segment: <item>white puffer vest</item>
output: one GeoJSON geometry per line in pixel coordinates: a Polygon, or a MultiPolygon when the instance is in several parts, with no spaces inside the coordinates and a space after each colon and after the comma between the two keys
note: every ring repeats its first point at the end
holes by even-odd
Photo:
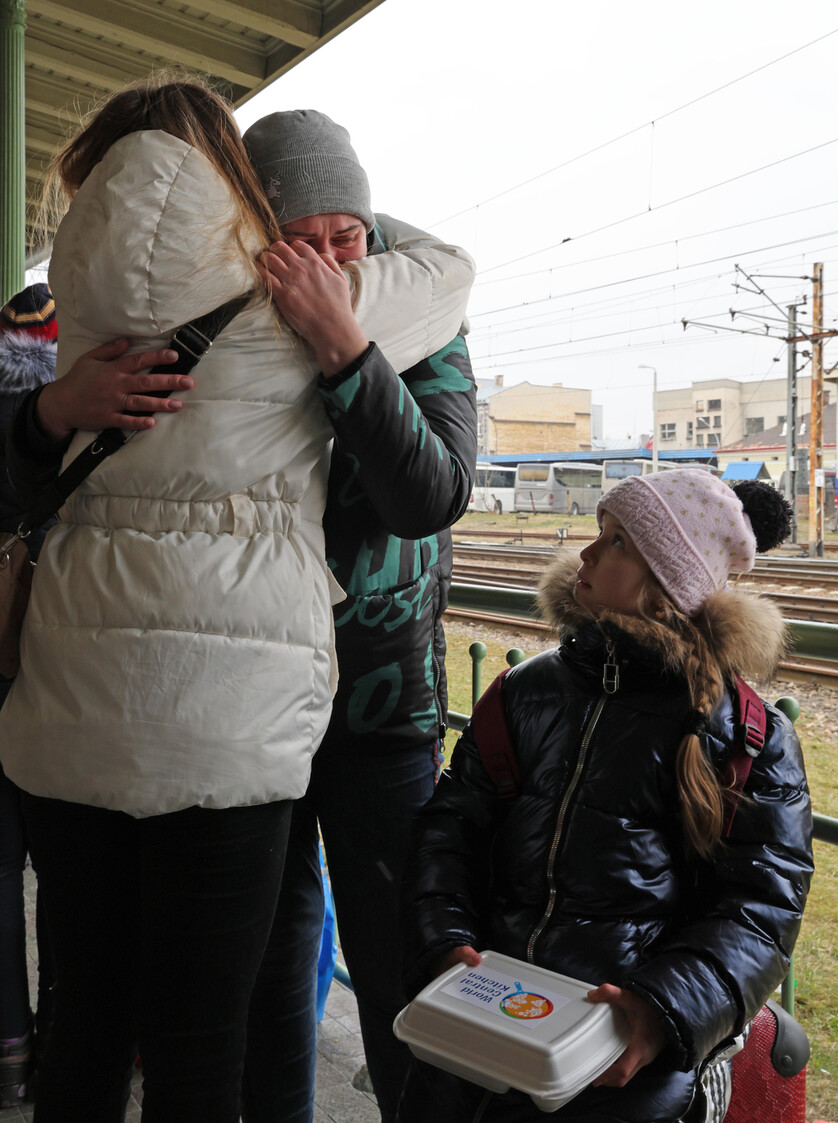
{"type": "MultiPolygon", "coordinates": [[[[232,322],[194,371],[195,383],[179,415],[160,415],[153,430],[139,434],[91,475],[66,504],[41,553],[23,635],[22,669],[0,714],[0,753],[7,775],[29,793],[149,816],[197,805],[218,808],[300,797],[307,787],[311,757],[325,731],[336,679],[330,603],[341,597],[325,566],[322,527],[331,430],[319,399],[313,353],[262,303],[254,302],[232,322]]],[[[176,327],[253,287],[254,276],[233,232],[235,213],[228,187],[198,150],[162,132],[141,132],[118,141],[80,188],[56,237],[49,277],[59,315],[59,377],[84,352],[106,340],[128,335],[133,351],[165,346],[176,327]]],[[[391,223],[389,233],[402,251],[359,261],[358,319],[400,371],[449,342],[460,327],[474,270],[469,256],[408,227],[391,223]]],[[[65,464],[94,436],[78,433],[65,464]]]]}

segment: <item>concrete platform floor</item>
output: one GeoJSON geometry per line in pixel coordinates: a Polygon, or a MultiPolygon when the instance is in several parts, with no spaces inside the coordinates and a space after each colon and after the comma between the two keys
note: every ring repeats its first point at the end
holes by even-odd
{"type": "MultiPolygon", "coordinates": [[[[326,1012],[318,1030],[318,1052],[314,1123],[379,1123],[380,1118],[374,1096],[362,1088],[365,1076],[363,1047],[354,995],[338,983],[333,983],[327,1001],[326,1012]]],[[[37,963],[34,933],[35,881],[31,869],[24,875],[30,968],[30,993],[37,994],[37,963]]],[[[141,1077],[139,1073],[134,1078],[131,1096],[124,1123],[140,1123],[142,1098],[141,1077]]],[[[22,1120],[33,1120],[34,1104],[25,1103],[18,1107],[0,1110],[0,1123],[18,1123],[22,1120]]]]}

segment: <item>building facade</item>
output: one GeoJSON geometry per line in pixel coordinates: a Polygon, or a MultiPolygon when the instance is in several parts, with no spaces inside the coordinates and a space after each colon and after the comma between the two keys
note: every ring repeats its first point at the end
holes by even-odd
{"type": "Polygon", "coordinates": [[[550,386],[535,385],[525,382],[509,387],[503,387],[503,375],[497,375],[493,380],[478,379],[478,452],[483,455],[588,450],[592,447],[592,411],[590,390],[568,387],[558,384],[550,386]]]}
{"type": "MultiPolygon", "coordinates": [[[[656,398],[657,439],[661,450],[692,448],[724,448],[761,432],[785,425],[787,413],[787,380],[783,378],[756,382],[741,382],[731,379],[723,379],[695,382],[688,388],[658,391],[656,398]]],[[[811,392],[811,377],[802,375],[798,380],[798,416],[808,412],[811,392]]],[[[829,402],[829,390],[825,394],[825,403],[829,402]]]]}

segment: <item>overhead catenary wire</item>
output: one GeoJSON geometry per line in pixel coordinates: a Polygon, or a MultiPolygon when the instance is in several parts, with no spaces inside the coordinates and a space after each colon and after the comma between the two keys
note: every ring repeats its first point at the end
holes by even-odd
{"type": "MultiPolygon", "coordinates": [[[[778,321],[776,317],[754,314],[748,315],[764,326],[764,330],[736,328],[724,323],[707,323],[696,321],[687,322],[682,318],[667,319],[662,322],[660,318],[655,322],[584,336],[571,336],[566,339],[555,339],[525,347],[502,351],[491,350],[491,344],[517,332],[539,330],[530,328],[510,329],[499,327],[494,335],[486,334],[475,342],[488,344],[490,348],[488,355],[474,354],[475,362],[486,358],[510,360],[510,356],[518,356],[535,352],[552,350],[619,336],[658,331],[670,327],[681,327],[692,326],[705,329],[715,334],[731,333],[759,338],[785,339],[785,335],[774,335],[768,329],[768,322],[779,322],[785,324],[785,319],[778,321]]],[[[545,325],[543,330],[569,326],[564,322],[545,325]]],[[[543,355],[532,360],[540,362],[548,361],[552,355],[543,355]]],[[[725,313],[717,313],[727,318],[731,313],[729,308],[725,313]]],[[[608,353],[603,349],[601,353],[608,353]]]]}
{"type": "MultiPolygon", "coordinates": [[[[787,235],[814,225],[817,220],[792,224],[787,220],[836,206],[835,201],[814,202],[810,191],[806,206],[794,208],[696,231],[692,221],[693,233],[662,239],[631,237],[640,245],[598,254],[576,253],[565,239],[529,253],[521,253],[479,272],[472,305],[492,305],[469,313],[475,329],[471,338],[476,347],[475,369],[540,368],[536,381],[541,382],[551,362],[573,363],[610,355],[643,354],[643,361],[654,362],[654,352],[680,347],[724,347],[724,336],[730,341],[729,296],[722,297],[723,273],[714,271],[714,265],[730,267],[738,257],[753,273],[768,260],[811,260],[807,247],[817,247],[817,261],[824,260],[824,242],[834,242],[836,230],[825,230],[800,238],[787,235]],[[758,226],[766,228],[755,232],[757,245],[683,264],[684,246],[691,242],[694,253],[698,240],[717,237],[722,246],[727,240],[724,235],[758,226]],[[690,316],[700,315],[710,330],[694,334],[699,338],[684,339],[681,318],[688,309],[690,316]],[[627,263],[629,276],[605,278],[595,266],[607,261],[627,263]],[[503,296],[513,294],[512,282],[536,277],[527,290],[535,299],[504,301],[503,296]],[[649,264],[676,259],[667,269],[630,270],[642,260],[630,256],[646,253],[649,264]],[[769,234],[766,223],[781,222],[785,241],[773,243],[759,235],[769,234]],[[491,302],[491,285],[511,284],[499,301],[491,302]],[[524,333],[530,334],[532,345],[516,348],[508,345],[524,333]],[[714,300],[724,304],[724,313],[710,312],[714,300]],[[545,296],[540,294],[539,274],[545,276],[545,296]],[[568,275],[567,271],[587,267],[589,272],[568,275]],[[531,268],[514,269],[517,262],[528,262],[531,268]],[[562,281],[578,282],[560,291],[562,281]],[[591,279],[592,284],[577,284],[591,279]],[[552,262],[540,264],[552,256],[552,262]]],[[[807,147],[800,143],[794,151],[713,183],[683,185],[695,189],[662,201],[659,209],[676,205],[796,160],[801,160],[834,147],[838,137],[823,139],[807,147]]],[[[751,342],[743,341],[745,348],[721,353],[742,356],[736,363],[748,362],[747,355],[765,354],[763,325],[768,323],[773,338],[777,325],[773,312],[769,317],[751,302],[741,313],[743,322],[736,325],[736,335],[744,328],[746,315],[754,318],[746,327],[751,342]]],[[[626,224],[622,238],[630,237],[627,224],[651,210],[639,210],[582,232],[575,240],[626,224]]],[[[755,200],[760,197],[759,185],[751,181],[749,192],[755,200]]],[[[560,166],[585,157],[585,152],[560,166]]],[[[834,36],[835,30],[813,42],[834,36]]],[[[691,208],[678,214],[696,214],[691,208]]],[[[675,359],[671,365],[685,367],[675,359]]],[[[792,169],[803,173],[803,165],[792,169]]],[[[782,297],[772,290],[778,302],[782,297]]],[[[716,249],[711,242],[706,249],[716,249]]],[[[588,153],[600,150],[598,145],[588,153]]]]}
{"type": "MultiPolygon", "coordinates": [[[[646,313],[658,313],[647,323],[633,326],[632,331],[653,331],[668,327],[675,327],[681,331],[685,320],[712,332],[733,330],[725,323],[706,323],[693,320],[692,313],[697,304],[718,300],[715,296],[704,296],[692,302],[689,317],[666,311],[664,316],[661,304],[637,308],[633,301],[639,297],[634,296],[622,302],[632,304],[629,308],[621,311],[609,306],[607,302],[597,302],[555,310],[546,322],[535,324],[517,319],[489,325],[472,332],[469,337],[474,351],[489,348],[492,354],[507,354],[511,352],[492,352],[492,348],[514,335],[563,329],[569,329],[570,338],[552,343],[533,344],[532,348],[517,349],[516,353],[552,346],[564,346],[584,340],[590,341],[601,337],[597,335],[582,337],[573,334],[573,330],[581,325],[621,317],[642,315],[646,313]],[[582,309],[599,307],[601,311],[589,316],[576,315],[582,309]]],[[[758,309],[746,309],[736,314],[747,314],[760,323],[787,322],[766,315],[758,309]]],[[[711,313],[709,319],[727,320],[730,315],[730,308],[721,313],[711,313]]],[[[747,333],[758,338],[768,338],[769,332],[751,331],[747,333]]],[[[710,280],[717,281],[722,279],[723,274],[715,274],[710,280]]],[[[824,299],[837,294],[831,291],[824,294],[824,299]]],[[[786,338],[781,334],[770,336],[774,338],[786,338]]],[[[707,280],[706,276],[696,280],[701,283],[707,280]]],[[[611,333],[601,333],[602,338],[607,338],[611,333]]],[[[668,288],[652,292],[670,292],[668,288]]],[[[800,323],[801,328],[805,331],[805,323],[800,323]]]]}
{"type": "Polygon", "coordinates": [[[799,245],[805,242],[838,235],[838,229],[802,238],[796,238],[789,241],[732,253],[728,253],[688,265],[659,270],[618,279],[542,298],[536,301],[527,301],[501,306],[496,308],[468,313],[472,321],[481,317],[495,315],[501,312],[545,303],[549,301],[565,299],[575,295],[605,290],[617,286],[650,279],[722,262],[728,262],[735,257],[740,258],[793,245],[799,245]]]}
{"type": "Polygon", "coordinates": [[[791,154],[715,183],[658,204],[653,208],[641,210],[583,232],[577,235],[567,236],[560,241],[479,271],[478,276],[483,276],[487,274],[550,251],[571,242],[578,242],[585,238],[614,229],[622,224],[681,203],[722,187],[828,147],[838,142],[837,137],[792,154],[791,154]]]}
{"type": "MultiPolygon", "coordinates": [[[[588,315],[578,315],[579,312],[594,306],[582,306],[556,310],[550,314],[553,318],[540,323],[534,323],[530,320],[513,320],[498,324],[488,325],[470,333],[469,341],[478,343],[493,337],[503,337],[548,330],[555,327],[572,326],[600,321],[606,318],[661,312],[661,303],[637,307],[632,306],[624,310],[617,308],[605,308],[588,315]]],[[[757,309],[751,310],[737,310],[728,310],[724,315],[730,315],[730,311],[735,311],[736,316],[748,317],[761,322],[787,324],[787,317],[766,316],[757,309]]],[[[717,296],[710,295],[694,300],[692,307],[699,303],[718,302],[717,296]]],[[[684,319],[691,320],[692,316],[680,317],[676,316],[669,322],[681,324],[684,319]]],[[[662,326],[659,319],[655,326],[662,326]]],[[[800,325],[805,331],[805,323],[800,325]]]]}
{"type": "Polygon", "coordinates": [[[812,47],[838,33],[836,28],[804,44],[725,83],[624,132],[548,169],[497,193],[479,202],[437,221],[434,225],[438,226],[497,200],[520,189],[591,156],[644,130],[734,86],[812,47]]]}
{"type": "Polygon", "coordinates": [[[684,243],[780,219],[793,217],[830,206],[838,205],[838,198],[801,208],[692,234],[677,237],[579,260],[572,262],[564,262],[554,265],[547,265],[522,273],[475,282],[474,289],[490,285],[496,285],[529,278],[545,272],[551,274],[560,270],[569,269],[591,264],[596,264],[637,253],[669,247],[676,248],[684,243]]]}
{"type": "MultiPolygon", "coordinates": [[[[501,367],[505,370],[548,362],[565,363],[586,359],[634,352],[645,355],[660,349],[667,351],[684,347],[717,345],[726,341],[722,335],[713,334],[690,339],[681,333],[676,337],[651,341],[645,341],[639,344],[630,342],[616,346],[557,354],[553,356],[517,359],[500,363],[489,362],[494,356],[474,357],[477,377],[481,370],[492,370],[501,367]]],[[[646,387],[646,383],[637,383],[637,388],[646,387]]]]}

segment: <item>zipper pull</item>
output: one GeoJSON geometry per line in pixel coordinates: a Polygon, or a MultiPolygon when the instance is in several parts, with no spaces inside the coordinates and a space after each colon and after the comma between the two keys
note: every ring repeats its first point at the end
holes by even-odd
{"type": "Polygon", "coordinates": [[[610,639],[606,639],[606,661],[603,667],[603,672],[602,683],[604,691],[608,694],[615,694],[619,688],[619,667],[615,659],[615,648],[613,643],[610,639]]]}

